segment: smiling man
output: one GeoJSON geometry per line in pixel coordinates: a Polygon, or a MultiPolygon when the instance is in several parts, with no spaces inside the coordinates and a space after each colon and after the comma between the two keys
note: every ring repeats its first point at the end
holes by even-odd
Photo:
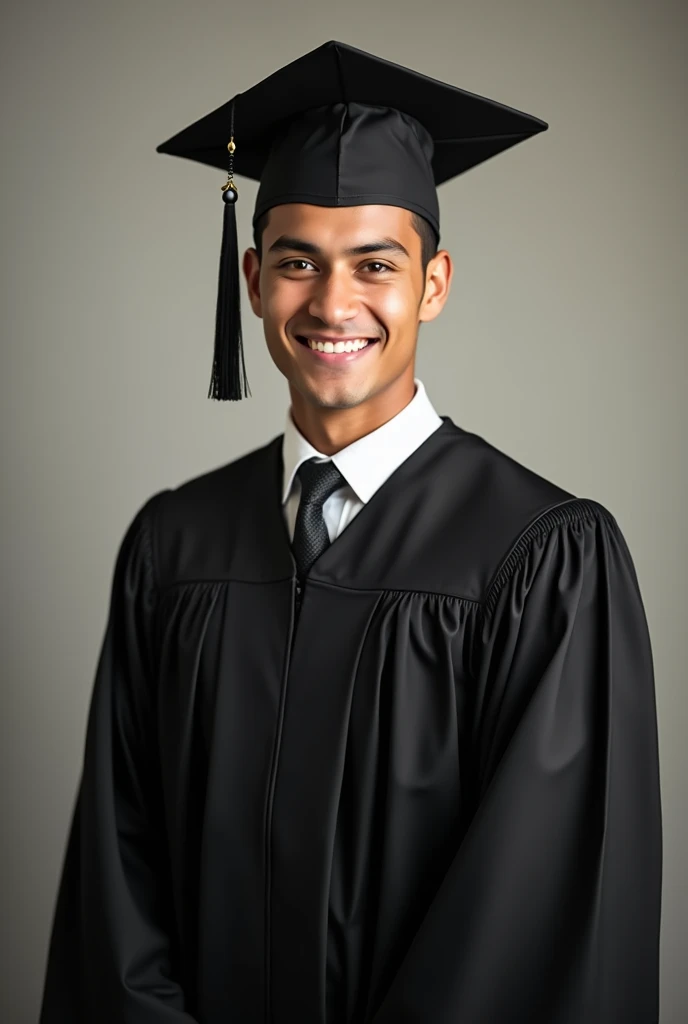
{"type": "Polygon", "coordinates": [[[565,491],[435,410],[414,369],[420,326],[441,314],[452,279],[452,258],[439,244],[437,185],[547,126],[535,118],[333,41],[287,66],[158,147],[227,170],[211,397],[237,400],[246,388],[239,304],[234,169],[260,182],[253,219],[254,241],[241,264],[251,305],[291,397],[283,433],[224,466],[153,495],[136,511],[117,554],[109,615],[90,706],[83,770],[68,841],[49,948],[41,1024],[640,1024],[657,1024],[662,837],[653,664],[646,619],[631,555],[613,514],[597,501],[565,491]]]}
{"type": "MultiPolygon", "coordinates": [[[[370,205],[334,208],[294,203],[275,206],[261,220],[256,233],[256,247],[245,252],[244,269],[253,311],[263,319],[266,341],[273,360],[290,385],[291,415],[300,433],[321,453],[332,455],[387,423],[412,401],[415,391],[414,367],[419,324],[436,317],[448,295],[452,266],[448,251],[428,255],[436,246],[431,228],[417,215],[393,205],[370,205]]],[[[434,415],[433,428],[439,425],[434,415]]]]}

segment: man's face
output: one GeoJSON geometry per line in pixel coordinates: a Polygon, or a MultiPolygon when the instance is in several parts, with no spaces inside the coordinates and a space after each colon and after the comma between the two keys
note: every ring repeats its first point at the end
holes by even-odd
{"type": "Polygon", "coordinates": [[[419,321],[432,319],[440,309],[423,302],[427,289],[421,262],[421,242],[409,211],[394,206],[376,205],[331,208],[291,202],[272,208],[262,240],[262,260],[259,266],[255,249],[248,250],[244,257],[244,271],[254,312],[263,319],[266,340],[273,362],[308,404],[330,408],[350,408],[369,400],[403,377],[413,379],[419,321]],[[337,346],[334,352],[313,351],[308,342],[317,340],[337,346]],[[369,342],[361,351],[346,351],[355,338],[369,342]]]}

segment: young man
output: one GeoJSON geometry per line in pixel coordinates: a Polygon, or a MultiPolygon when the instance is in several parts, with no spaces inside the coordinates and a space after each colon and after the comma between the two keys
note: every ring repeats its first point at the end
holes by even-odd
{"type": "MultiPolygon", "coordinates": [[[[662,836],[653,665],[645,615],[632,560],[616,519],[592,498],[577,498],[443,416],[438,416],[413,368],[420,325],[441,313],[451,283],[452,261],[441,249],[435,185],[544,127],[538,120],[332,41],[175,136],[159,149],[221,166],[228,138],[236,148],[237,171],[261,180],[254,216],[255,246],[242,259],[252,309],[261,318],[271,358],[287,380],[291,400],[284,433],[233,462],[152,497],[133,516],[115,563],[110,613],[90,704],[85,759],[55,912],[40,1024],[654,1024],[657,1020],[662,836]]],[[[231,144],[211,393],[220,399],[241,397],[241,353],[231,144]]]]}

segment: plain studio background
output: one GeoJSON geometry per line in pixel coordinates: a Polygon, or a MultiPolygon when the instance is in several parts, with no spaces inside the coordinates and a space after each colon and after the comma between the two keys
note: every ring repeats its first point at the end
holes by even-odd
{"type": "MultiPolygon", "coordinates": [[[[657,683],[665,843],[662,948],[662,1024],[678,1024],[688,1018],[686,878],[688,843],[685,794],[686,678],[686,145],[685,136],[687,9],[683,2],[504,0],[324,4],[315,0],[287,5],[139,0],[4,4],[2,23],[2,479],[3,679],[2,704],[2,1021],[29,1024],[36,1020],[58,875],[81,764],[87,708],[104,629],[116,549],[135,510],[152,493],[230,461],[282,432],[288,387],[268,356],[260,321],[252,316],[242,281],[247,370],[253,397],[234,404],[207,400],[222,219],[222,172],[154,153],[156,144],[289,61],[333,37],[541,117],[551,128],[439,188],[443,244],[452,252],[457,270],[445,313],[421,330],[416,368],[437,408],[564,488],[605,503],[619,521],[634,558],[652,636],[657,683]]],[[[256,185],[239,179],[239,243],[248,247],[256,185]]]]}

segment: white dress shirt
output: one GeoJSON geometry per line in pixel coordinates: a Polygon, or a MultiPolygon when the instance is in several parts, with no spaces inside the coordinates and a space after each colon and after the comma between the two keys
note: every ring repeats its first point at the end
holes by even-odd
{"type": "Polygon", "coordinates": [[[316,450],[301,433],[293,421],[290,407],[287,413],[283,442],[283,456],[284,470],[282,502],[290,540],[293,536],[301,489],[296,471],[303,462],[314,457],[319,461],[332,460],[346,481],[346,485],[336,490],[323,504],[323,515],[331,542],[335,539],[375,492],[400,465],[442,424],[442,420],[434,408],[420,379],[414,378],[416,389],[413,399],[395,416],[375,430],[353,442],[330,457],[316,450]]]}

